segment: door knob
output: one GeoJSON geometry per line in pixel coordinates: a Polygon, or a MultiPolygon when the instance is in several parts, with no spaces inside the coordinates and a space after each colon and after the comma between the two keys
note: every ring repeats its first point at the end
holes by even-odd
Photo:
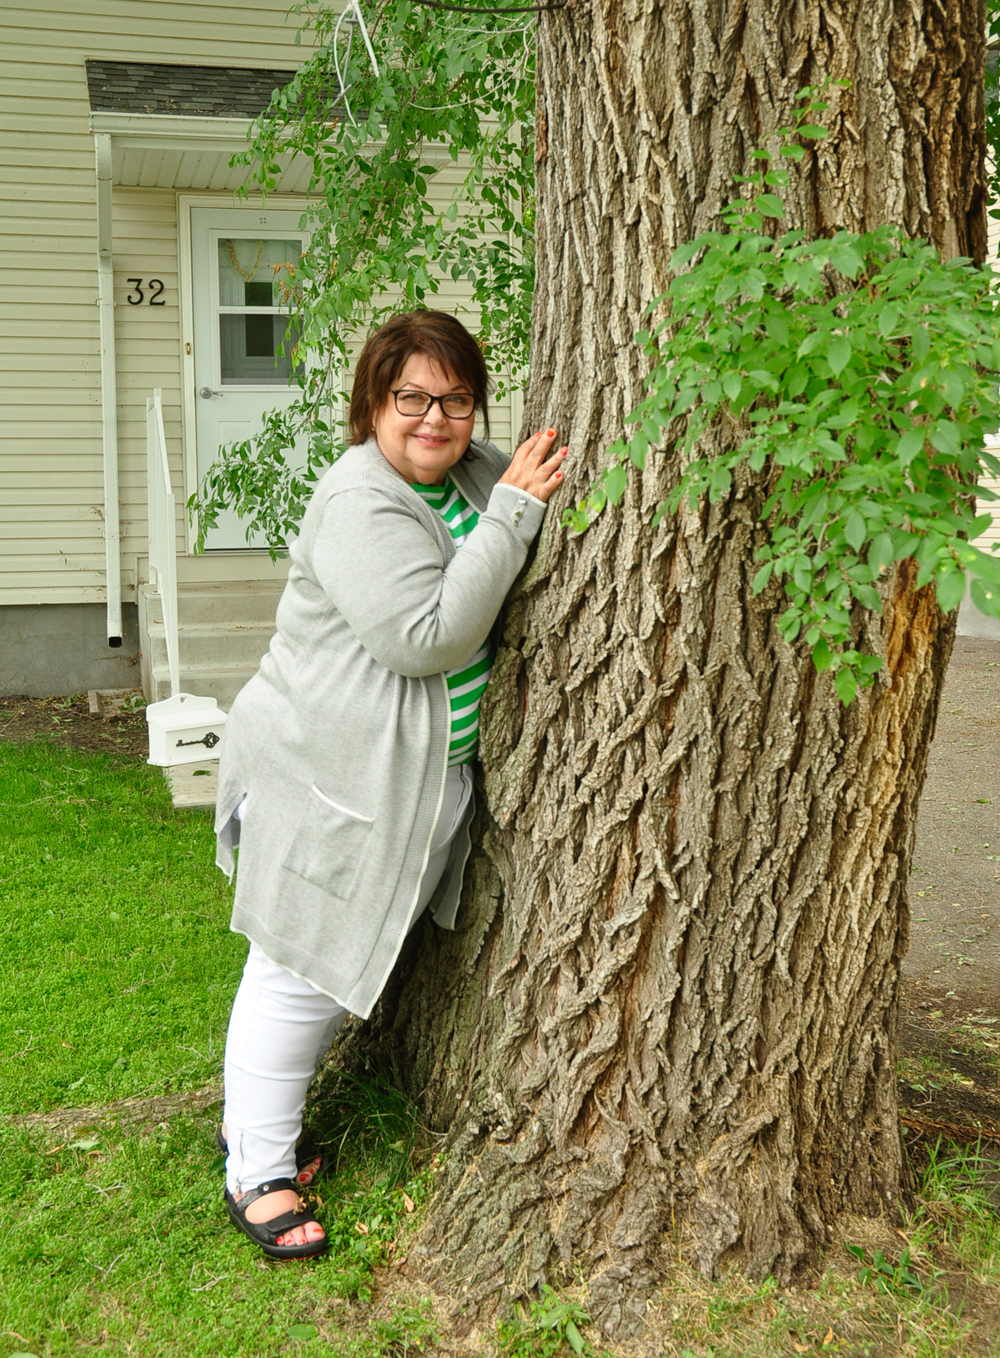
{"type": "Polygon", "coordinates": [[[220,391],[216,391],[207,386],[202,386],[199,390],[198,394],[203,398],[208,399],[215,396],[221,396],[225,394],[220,391]]]}

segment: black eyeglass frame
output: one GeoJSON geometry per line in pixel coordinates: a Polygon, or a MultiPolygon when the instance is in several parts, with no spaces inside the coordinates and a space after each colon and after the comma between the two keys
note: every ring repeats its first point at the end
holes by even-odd
{"type": "Polygon", "coordinates": [[[390,389],[397,413],[407,418],[421,418],[427,414],[435,402],[439,404],[442,412],[446,418],[455,420],[472,418],[475,414],[476,408],[476,397],[471,393],[456,392],[446,393],[441,396],[433,396],[418,389],[390,389]],[[398,398],[404,391],[411,395],[424,395],[427,399],[427,405],[420,412],[408,412],[400,409],[398,398]],[[445,410],[444,401],[450,397],[465,396],[473,401],[472,409],[466,415],[454,415],[445,410]]]}

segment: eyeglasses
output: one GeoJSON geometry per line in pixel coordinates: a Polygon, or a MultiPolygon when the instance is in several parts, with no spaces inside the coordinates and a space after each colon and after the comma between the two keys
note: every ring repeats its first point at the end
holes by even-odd
{"type": "Polygon", "coordinates": [[[394,397],[397,412],[406,417],[419,417],[428,413],[435,401],[439,404],[444,415],[451,418],[459,419],[468,418],[475,412],[475,397],[468,393],[449,393],[442,396],[433,396],[423,391],[403,389],[392,389],[391,393],[394,397]]]}

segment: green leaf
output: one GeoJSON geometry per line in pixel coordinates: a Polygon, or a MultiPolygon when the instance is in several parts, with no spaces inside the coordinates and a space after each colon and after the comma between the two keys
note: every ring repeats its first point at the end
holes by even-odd
{"type": "Polygon", "coordinates": [[[920,551],[914,554],[920,563],[915,583],[915,587],[919,590],[929,584],[936,574],[938,562],[935,556],[921,560],[920,551]]]}
{"type": "Polygon", "coordinates": [[[99,1138],[86,1138],[71,1142],[68,1148],[74,1150],[85,1152],[92,1150],[99,1145],[99,1138]]]}
{"type": "Polygon", "coordinates": [[[852,349],[849,339],[843,335],[838,335],[832,339],[826,351],[826,357],[832,372],[835,377],[839,376],[849,361],[852,353],[852,349]]]}
{"type": "Polygon", "coordinates": [[[813,646],[812,657],[814,665],[817,672],[823,672],[830,668],[832,658],[829,646],[826,639],[822,638],[813,646]]]}
{"type": "Polygon", "coordinates": [[[757,194],[754,201],[758,211],[765,216],[773,218],[782,218],[785,214],[784,206],[781,200],[777,195],[767,193],[757,194]]]}
{"type": "Polygon", "coordinates": [[[581,1358],[584,1351],[584,1341],[577,1327],[572,1319],[566,1321],[564,1332],[566,1340],[575,1353],[581,1358]]]}
{"type": "Polygon", "coordinates": [[[936,581],[936,593],[939,606],[945,612],[951,612],[960,605],[965,594],[966,582],[965,572],[952,569],[943,571],[938,574],[936,581]]]}
{"type": "Polygon", "coordinates": [[[944,454],[953,456],[959,454],[961,447],[961,441],[954,424],[946,420],[937,420],[934,425],[930,434],[929,439],[933,447],[944,454]]]}
{"type": "Polygon", "coordinates": [[[812,139],[823,139],[829,137],[829,130],[821,126],[807,123],[803,123],[796,127],[795,131],[797,135],[812,139]]]}
{"type": "Polygon", "coordinates": [[[853,670],[845,667],[837,671],[834,681],[836,692],[845,706],[849,706],[857,694],[857,681],[853,670]]]}
{"type": "Polygon", "coordinates": [[[831,248],[829,258],[833,267],[848,278],[855,278],[864,266],[864,259],[861,253],[853,246],[849,244],[838,244],[831,248]]]}
{"type": "Polygon", "coordinates": [[[616,505],[624,493],[627,483],[627,472],[625,466],[619,463],[607,472],[604,479],[604,488],[609,502],[616,505]]]}
{"type": "Polygon", "coordinates": [[[923,426],[918,426],[911,429],[901,436],[896,445],[896,457],[905,468],[923,451],[927,431],[923,426]]]}
{"type": "Polygon", "coordinates": [[[778,344],[783,347],[788,344],[789,334],[789,326],[784,310],[774,309],[766,313],[765,326],[768,336],[778,344]]]}
{"type": "Polygon", "coordinates": [[[877,590],[870,584],[859,582],[852,582],[851,587],[852,596],[864,607],[873,612],[881,612],[882,602],[877,590]]]}
{"type": "Polygon", "coordinates": [[[319,1331],[316,1326],[304,1323],[298,1323],[287,1330],[288,1337],[297,1342],[305,1342],[317,1336],[319,1331]]]}
{"type": "Polygon", "coordinates": [[[752,584],[752,594],[755,596],[760,594],[769,582],[775,566],[774,560],[767,562],[755,573],[752,584]]]}
{"type": "Polygon", "coordinates": [[[860,551],[866,539],[866,527],[863,517],[853,510],[848,516],[845,523],[844,532],[847,541],[856,552],[860,551]]]}
{"type": "Polygon", "coordinates": [[[817,329],[810,332],[800,344],[795,355],[799,359],[805,357],[821,346],[825,342],[827,332],[817,329]]]}
{"type": "Polygon", "coordinates": [[[725,374],[722,380],[722,384],[723,390],[730,401],[734,401],[738,400],[742,387],[742,378],[739,373],[731,370],[725,374]]]}
{"type": "Polygon", "coordinates": [[[988,616],[1000,618],[1000,590],[994,586],[986,584],[978,578],[972,577],[970,589],[972,599],[981,612],[988,616]]]}
{"type": "Polygon", "coordinates": [[[669,263],[670,271],[679,272],[683,267],[702,247],[700,240],[684,243],[676,249],[671,256],[669,263]]]}
{"type": "Polygon", "coordinates": [[[866,676],[870,676],[876,673],[882,668],[883,662],[882,656],[869,655],[860,657],[857,662],[858,669],[866,676]]]}
{"type": "Polygon", "coordinates": [[[875,573],[879,573],[883,568],[887,568],[893,559],[893,547],[891,537],[885,532],[881,532],[873,539],[868,552],[868,564],[875,573]]]}
{"type": "Polygon", "coordinates": [[[963,563],[977,576],[996,588],[1000,591],[1000,557],[991,552],[984,551],[976,547],[966,546],[963,551],[962,557],[963,563]]]}

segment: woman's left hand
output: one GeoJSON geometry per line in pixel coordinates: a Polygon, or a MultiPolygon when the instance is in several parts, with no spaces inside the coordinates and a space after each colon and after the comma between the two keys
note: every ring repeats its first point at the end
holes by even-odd
{"type": "Polygon", "coordinates": [[[568,446],[563,446],[553,453],[552,447],[556,439],[557,430],[550,428],[536,434],[524,442],[517,450],[499,483],[512,485],[527,492],[544,503],[562,483],[561,465],[568,453],[568,446]]]}

